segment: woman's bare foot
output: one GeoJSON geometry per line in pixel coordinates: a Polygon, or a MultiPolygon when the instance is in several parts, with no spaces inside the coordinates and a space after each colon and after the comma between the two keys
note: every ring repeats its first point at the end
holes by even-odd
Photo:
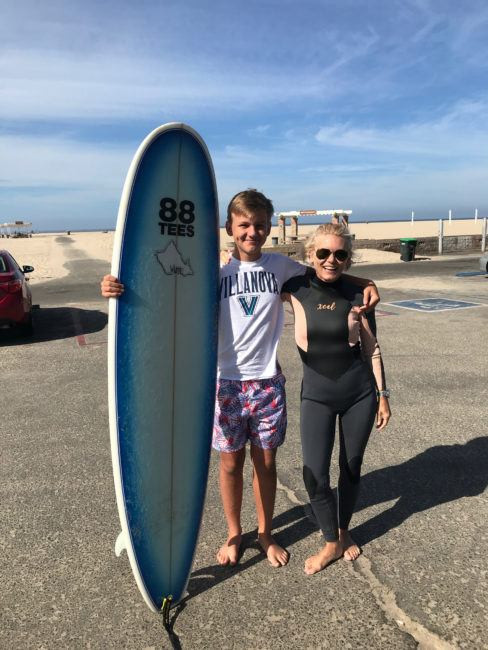
{"type": "Polygon", "coordinates": [[[327,542],[323,548],[317,554],[310,557],[305,561],[305,566],[304,570],[307,575],[312,575],[324,569],[328,565],[340,558],[343,554],[343,546],[341,541],[335,542],[327,542]]]}
{"type": "Polygon", "coordinates": [[[344,551],[344,559],[348,561],[353,561],[357,559],[361,553],[360,547],[355,543],[348,530],[343,529],[339,529],[339,538],[343,545],[344,551]]]}
{"type": "Polygon", "coordinates": [[[226,542],[222,545],[217,553],[217,560],[220,565],[224,566],[229,565],[233,566],[236,565],[239,559],[240,548],[242,537],[241,533],[228,538],[226,542]]]}
{"type": "Polygon", "coordinates": [[[258,533],[258,541],[260,545],[267,557],[269,562],[273,567],[278,568],[287,564],[289,560],[289,554],[287,550],[278,545],[270,534],[266,533],[258,533]]]}

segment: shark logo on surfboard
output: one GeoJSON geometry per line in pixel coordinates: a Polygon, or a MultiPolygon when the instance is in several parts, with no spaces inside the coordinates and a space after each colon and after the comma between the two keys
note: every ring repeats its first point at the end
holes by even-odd
{"type": "Polygon", "coordinates": [[[186,276],[193,275],[194,273],[190,265],[190,260],[184,260],[175,243],[172,240],[165,249],[155,252],[154,254],[158,262],[166,275],[180,275],[184,277],[186,276]]]}

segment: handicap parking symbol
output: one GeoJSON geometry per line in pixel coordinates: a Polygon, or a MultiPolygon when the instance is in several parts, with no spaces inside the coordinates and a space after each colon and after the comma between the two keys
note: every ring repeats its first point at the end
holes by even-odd
{"type": "Polygon", "coordinates": [[[463,309],[473,307],[483,306],[483,303],[478,303],[440,298],[424,298],[426,299],[410,300],[396,301],[388,303],[390,305],[412,310],[427,312],[432,312],[445,311],[455,309],[463,309]]]}

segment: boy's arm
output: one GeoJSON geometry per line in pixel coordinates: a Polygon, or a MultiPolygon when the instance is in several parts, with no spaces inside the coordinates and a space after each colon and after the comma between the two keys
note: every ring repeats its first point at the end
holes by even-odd
{"type": "Polygon", "coordinates": [[[369,311],[375,307],[380,301],[380,296],[377,288],[375,284],[372,280],[361,278],[347,274],[343,274],[343,276],[353,283],[363,288],[363,303],[365,311],[369,311]]]}
{"type": "Polygon", "coordinates": [[[119,282],[118,279],[111,275],[105,275],[100,283],[101,289],[101,293],[103,297],[108,298],[117,298],[123,293],[124,289],[124,285],[119,282]]]}

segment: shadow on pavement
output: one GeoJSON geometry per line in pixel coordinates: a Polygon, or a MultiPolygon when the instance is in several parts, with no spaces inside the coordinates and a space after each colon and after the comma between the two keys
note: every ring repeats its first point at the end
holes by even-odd
{"type": "Polygon", "coordinates": [[[478,437],[464,444],[442,445],[432,447],[411,459],[401,464],[373,471],[363,477],[361,481],[361,494],[355,511],[381,503],[397,499],[393,506],[355,528],[353,534],[359,543],[365,544],[384,535],[390,530],[399,526],[412,515],[461,498],[480,495],[488,485],[488,437],[478,437]]]}
{"type": "MultiPolygon", "coordinates": [[[[237,574],[250,568],[258,563],[267,560],[257,541],[257,530],[243,534],[241,546],[242,555],[248,549],[254,549],[256,553],[244,561],[240,560],[236,566],[223,566],[216,564],[193,571],[187,588],[189,594],[184,602],[210,589],[216,585],[237,574]]],[[[288,548],[296,542],[307,537],[318,529],[307,518],[304,508],[300,505],[292,508],[285,512],[280,514],[273,519],[273,525],[274,529],[286,526],[283,530],[273,533],[275,540],[282,546],[288,548]]]]}
{"type": "Polygon", "coordinates": [[[182,646],[178,635],[174,630],[174,626],[178,617],[185,608],[187,599],[184,599],[177,604],[170,612],[170,617],[169,626],[166,628],[163,626],[164,631],[167,635],[172,648],[175,650],[181,650],[182,646]]]}
{"type": "Polygon", "coordinates": [[[31,286],[34,302],[46,306],[53,306],[62,305],[68,302],[72,304],[79,304],[85,302],[97,302],[103,300],[100,293],[100,281],[104,275],[110,271],[110,264],[102,260],[92,259],[82,259],[78,257],[64,263],[64,267],[68,270],[68,275],[61,278],[48,279],[31,286]]]}
{"type": "MultiPolygon", "coordinates": [[[[481,494],[488,485],[488,437],[480,437],[463,444],[435,446],[401,464],[373,471],[363,477],[361,484],[361,495],[356,511],[398,498],[394,506],[353,529],[353,536],[362,546],[379,537],[401,524],[412,515],[448,502],[481,494]]],[[[243,535],[241,549],[256,548],[257,554],[233,567],[224,567],[217,564],[202,568],[192,573],[188,586],[188,595],[184,602],[266,559],[256,542],[257,530],[243,535]]],[[[308,505],[296,505],[275,517],[272,524],[275,529],[285,527],[274,535],[277,542],[287,548],[318,530],[308,505]]]]}
{"type": "Polygon", "coordinates": [[[30,337],[20,335],[15,329],[0,331],[0,346],[16,346],[48,341],[70,338],[103,330],[107,323],[108,317],[104,312],[71,307],[53,307],[33,310],[34,335],[30,337]]]}

